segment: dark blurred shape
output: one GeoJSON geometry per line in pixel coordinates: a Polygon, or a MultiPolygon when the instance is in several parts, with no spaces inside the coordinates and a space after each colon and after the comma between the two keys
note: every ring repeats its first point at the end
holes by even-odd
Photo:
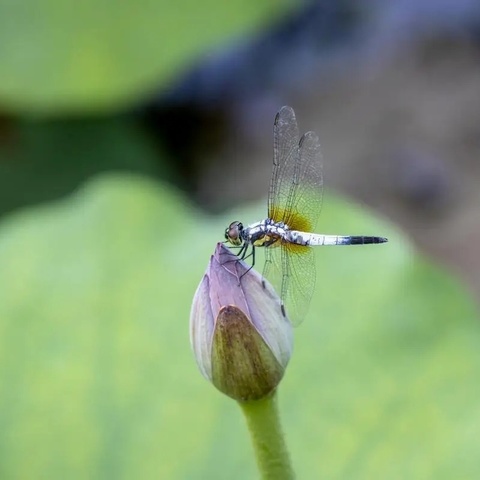
{"type": "Polygon", "coordinates": [[[198,158],[216,149],[222,142],[226,135],[227,123],[226,112],[220,108],[211,107],[207,108],[194,104],[186,104],[170,105],[166,104],[158,108],[154,105],[147,106],[142,114],[143,118],[152,137],[164,147],[170,154],[174,161],[173,167],[176,173],[177,186],[190,194],[196,190],[196,180],[201,174],[201,164],[198,163],[198,158]]]}

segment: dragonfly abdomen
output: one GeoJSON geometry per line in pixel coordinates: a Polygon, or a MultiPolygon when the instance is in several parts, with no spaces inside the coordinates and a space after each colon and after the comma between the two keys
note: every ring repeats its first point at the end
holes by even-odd
{"type": "Polygon", "coordinates": [[[309,246],[347,245],[360,245],[384,243],[388,240],[382,237],[366,236],[348,236],[326,235],[296,231],[289,231],[287,240],[298,245],[309,246]]]}

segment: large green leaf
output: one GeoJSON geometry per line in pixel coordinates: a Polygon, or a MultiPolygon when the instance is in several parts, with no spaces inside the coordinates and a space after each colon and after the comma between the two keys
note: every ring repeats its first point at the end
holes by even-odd
{"type": "Polygon", "coordinates": [[[192,0],[171,1],[163,0],[85,0],[78,2],[51,0],[0,0],[0,103],[2,107],[20,111],[60,112],[65,111],[111,109],[129,103],[154,90],[164,86],[201,55],[224,40],[231,41],[233,37],[257,30],[260,26],[277,18],[291,2],[267,0],[237,0],[226,2],[211,0],[199,2],[192,0]]]}
{"type": "MultiPolygon", "coordinates": [[[[250,222],[263,215],[264,205],[240,210],[220,220],[204,217],[168,188],[142,178],[111,174],[96,180],[70,198],[54,204],[17,213],[4,220],[0,227],[0,475],[2,479],[131,479],[243,479],[256,477],[256,469],[244,421],[236,404],[209,385],[198,372],[189,347],[188,321],[191,298],[227,222],[237,217],[250,222]]],[[[381,479],[478,478],[480,471],[476,442],[480,424],[480,333],[477,312],[456,281],[415,254],[398,233],[358,209],[328,197],[321,220],[324,232],[379,234],[391,237],[386,246],[318,248],[318,286],[309,316],[297,331],[293,359],[280,386],[280,407],[298,478],[381,479]]]]}

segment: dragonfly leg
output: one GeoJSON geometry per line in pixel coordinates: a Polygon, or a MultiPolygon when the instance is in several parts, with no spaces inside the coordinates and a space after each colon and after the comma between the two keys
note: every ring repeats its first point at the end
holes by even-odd
{"type": "Polygon", "coordinates": [[[247,243],[243,243],[243,245],[241,246],[239,251],[238,254],[237,254],[240,259],[243,260],[247,257],[246,256],[248,249],[249,244],[247,243]]]}
{"type": "Polygon", "coordinates": [[[223,255],[227,255],[235,257],[228,261],[231,262],[236,262],[236,261],[248,259],[252,254],[253,253],[251,253],[247,255],[249,244],[245,243],[243,245],[239,246],[228,246],[229,250],[236,249],[239,251],[235,253],[231,252],[222,252],[223,255]]]}
{"type": "MultiPolygon", "coordinates": [[[[252,262],[249,268],[240,276],[239,280],[241,280],[243,277],[245,275],[254,267],[255,263],[255,246],[252,245],[252,249],[250,254],[246,255],[246,249],[245,252],[243,254],[242,260],[244,260],[247,258],[252,257],[252,262]]],[[[248,245],[247,248],[248,250],[248,245]]]]}

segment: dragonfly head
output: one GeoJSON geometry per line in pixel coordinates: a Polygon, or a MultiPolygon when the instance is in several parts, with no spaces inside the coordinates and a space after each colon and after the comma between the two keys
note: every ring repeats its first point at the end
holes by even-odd
{"type": "Polygon", "coordinates": [[[228,226],[225,231],[225,239],[233,245],[237,246],[241,246],[243,242],[242,233],[243,229],[243,225],[240,221],[235,221],[228,226]]]}

